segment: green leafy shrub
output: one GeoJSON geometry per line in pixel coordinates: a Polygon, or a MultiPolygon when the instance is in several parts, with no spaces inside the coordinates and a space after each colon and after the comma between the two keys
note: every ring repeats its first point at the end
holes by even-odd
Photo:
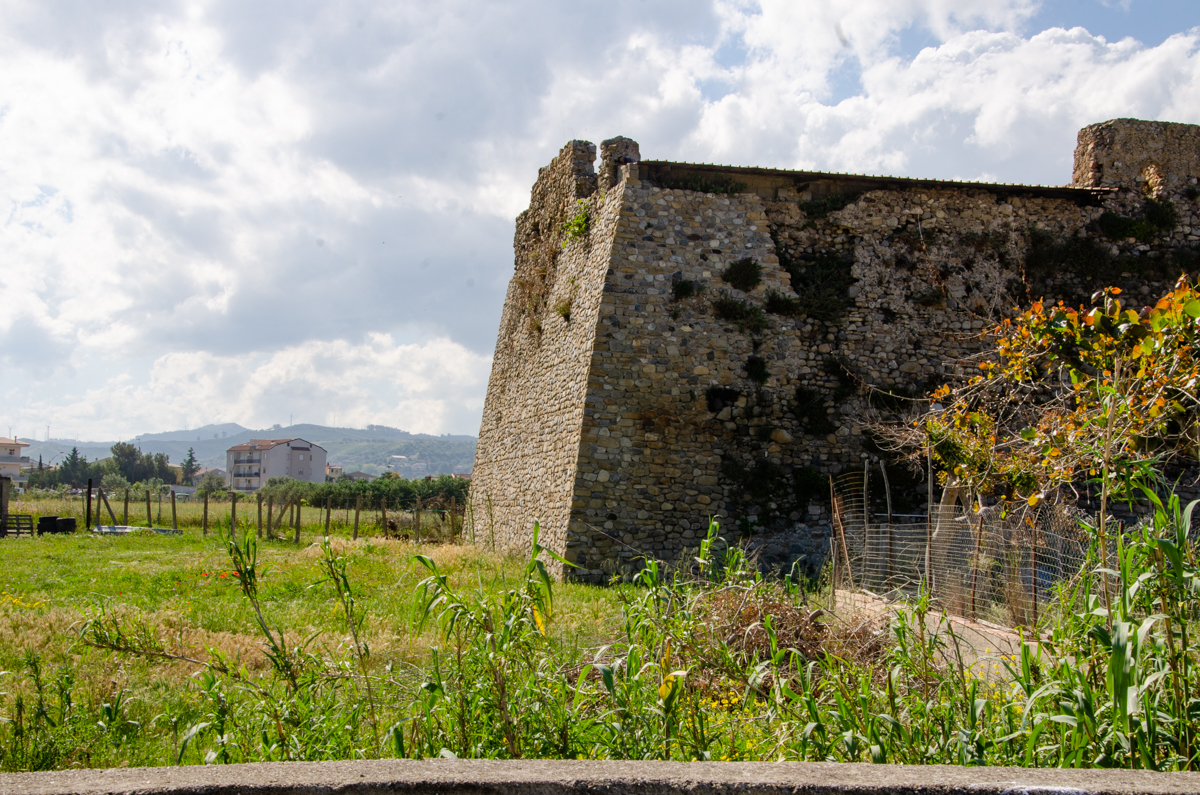
{"type": "Polygon", "coordinates": [[[723,270],[721,277],[726,283],[743,292],[749,292],[761,282],[762,267],[751,258],[743,258],[732,262],[723,270]]]}
{"type": "Polygon", "coordinates": [[[766,315],[760,307],[745,300],[723,294],[712,302],[714,313],[719,319],[733,323],[742,331],[752,333],[762,332],[769,327],[769,321],[766,315]]]}

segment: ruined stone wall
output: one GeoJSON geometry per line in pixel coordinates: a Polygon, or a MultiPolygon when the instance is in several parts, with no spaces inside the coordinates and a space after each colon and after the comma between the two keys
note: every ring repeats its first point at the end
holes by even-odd
{"type": "MultiPolygon", "coordinates": [[[[539,204],[539,192],[565,179],[564,153],[541,174],[530,211],[518,219],[517,270],[506,307],[480,440],[472,498],[477,529],[485,512],[504,546],[522,546],[534,518],[542,519],[554,547],[578,567],[571,574],[596,581],[633,568],[644,554],[672,561],[699,542],[710,516],[750,534],[787,532],[786,556],[817,564],[828,542],[827,475],[876,465],[882,454],[868,431],[872,422],[895,419],[936,384],[969,376],[986,350],[982,330],[1020,304],[1042,297],[1081,301],[1100,286],[1120,285],[1134,301],[1162,293],[1184,269],[1195,269],[1199,226],[1195,178],[1182,143],[1157,162],[1157,180],[1069,189],[885,179],[640,162],[630,141],[602,164],[600,185],[577,183],[570,199],[539,204]],[[586,204],[595,219],[586,237],[562,246],[546,305],[538,309],[520,295],[536,216],[542,230],[568,223],[576,197],[590,189],[586,204]],[[748,261],[761,270],[757,283],[736,285],[722,276],[731,264],[748,261]],[[556,317],[552,303],[573,290],[571,321],[556,317]]],[[[1122,148],[1143,140],[1127,130],[1115,137],[1098,124],[1080,133],[1081,162],[1141,163],[1122,148]]],[[[925,487],[894,467],[891,481],[898,510],[921,510],[925,487]]]]}
{"type": "Polygon", "coordinates": [[[588,142],[571,141],[540,174],[531,194],[530,208],[517,217],[514,240],[515,272],[508,289],[488,388],[473,475],[470,519],[476,541],[501,549],[528,549],[535,519],[542,524],[542,543],[552,549],[563,550],[575,477],[588,368],[618,205],[611,191],[601,190],[593,166],[597,148],[588,142]]]}
{"type": "Polygon", "coordinates": [[[1191,180],[1200,175],[1200,126],[1165,122],[1150,122],[1132,119],[1116,119],[1082,128],[1078,137],[1072,183],[1081,186],[1108,187],[1122,187],[1144,192],[1152,192],[1161,188],[1177,193],[1187,189],[1191,180]]]}

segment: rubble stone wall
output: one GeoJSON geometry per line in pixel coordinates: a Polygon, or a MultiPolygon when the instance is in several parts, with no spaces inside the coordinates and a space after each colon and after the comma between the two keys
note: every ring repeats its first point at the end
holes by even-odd
{"type": "MultiPolygon", "coordinates": [[[[547,544],[574,564],[570,575],[598,581],[636,568],[643,554],[673,561],[698,544],[712,516],[758,538],[783,537],[772,552],[785,568],[796,558],[815,568],[828,544],[828,475],[875,467],[886,457],[870,436],[871,423],[897,419],[936,384],[968,377],[987,350],[983,330],[1018,306],[1041,297],[1079,302],[1101,286],[1120,285],[1133,302],[1155,297],[1196,264],[1199,235],[1194,127],[1118,121],[1082,130],[1075,174],[1098,175],[1070,188],[939,182],[638,161],[637,145],[625,139],[607,143],[599,181],[591,175],[588,144],[573,141],[539,177],[530,209],[518,219],[516,273],[509,291],[480,436],[472,494],[476,533],[510,549],[527,545],[533,519],[540,519],[547,544]],[[585,235],[564,240],[561,234],[583,206],[591,219],[585,235]],[[546,273],[543,304],[529,298],[529,273],[546,273]],[[1140,157],[1148,139],[1166,140],[1153,164],[1140,157]],[[729,267],[759,272],[756,284],[739,280],[729,267]],[[553,309],[566,296],[573,302],[569,322],[553,309]]],[[[926,486],[895,466],[889,483],[899,512],[922,510],[926,486]]]]}

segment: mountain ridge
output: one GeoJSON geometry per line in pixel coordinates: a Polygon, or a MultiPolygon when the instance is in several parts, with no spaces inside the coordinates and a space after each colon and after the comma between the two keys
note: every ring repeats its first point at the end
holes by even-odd
{"type": "Polygon", "coordinates": [[[35,462],[41,457],[46,464],[56,463],[74,446],[90,460],[107,458],[115,441],[126,441],[149,453],[165,453],[173,464],[180,464],[192,447],[201,466],[225,468],[225,451],[230,447],[255,439],[302,438],[326,449],[329,464],[342,466],[345,472],[362,471],[377,475],[391,468],[406,477],[443,474],[470,473],[473,463],[476,438],[472,436],[417,434],[386,426],[370,425],[363,429],[327,426],[305,423],[284,427],[277,425],[267,429],[249,429],[235,423],[205,425],[200,428],[141,434],[130,439],[110,441],[46,440],[22,439],[31,445],[25,453],[35,462]]]}

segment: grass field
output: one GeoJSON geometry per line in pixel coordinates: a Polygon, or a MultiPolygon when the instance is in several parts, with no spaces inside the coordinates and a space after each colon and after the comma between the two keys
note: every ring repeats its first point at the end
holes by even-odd
{"type": "Polygon", "coordinates": [[[725,543],[714,526],[680,570],[649,560],[632,583],[602,588],[550,581],[535,555],[511,559],[472,544],[419,545],[371,534],[323,540],[323,523],[304,527],[301,542],[257,540],[249,520],[231,538],[190,528],[175,536],[142,529],[128,536],[77,535],[0,540],[0,770],[395,757],[874,761],[880,763],[1196,769],[1200,764],[1200,660],[1193,638],[1200,609],[1200,568],[1192,559],[1189,516],[1174,497],[1150,522],[1131,529],[1119,540],[1116,570],[1093,570],[1058,586],[1036,629],[1037,642],[993,659],[964,659],[961,642],[924,596],[885,614],[832,611],[822,584],[763,578],[738,546],[725,543]]]}
{"type": "MultiPolygon", "coordinates": [[[[140,498],[134,493],[126,504],[125,494],[107,495],[107,507],[94,494],[92,508],[92,524],[119,524],[143,527],[202,529],[205,525],[205,507],[203,498],[197,495],[177,497],[173,515],[170,495],[152,494],[148,512],[144,492],[140,498]]],[[[75,517],[79,527],[84,526],[87,508],[83,495],[36,495],[16,498],[10,508],[13,513],[42,516],[75,517]]],[[[233,515],[240,522],[248,522],[257,527],[260,518],[259,507],[254,497],[241,496],[235,509],[228,497],[210,499],[207,509],[207,525],[214,530],[221,521],[227,524],[233,515]]],[[[443,537],[449,535],[446,516],[440,511],[422,511],[422,536],[443,537]]],[[[359,534],[381,534],[384,515],[378,506],[366,506],[359,513],[359,534]]],[[[349,536],[353,531],[355,512],[352,508],[330,510],[330,534],[349,536]]],[[[323,532],[326,513],[324,507],[303,505],[299,507],[301,527],[323,532]]],[[[266,526],[268,508],[273,508],[273,525],[277,528],[282,520],[287,522],[288,530],[280,532],[285,535],[291,532],[291,516],[282,519],[282,508],[263,503],[261,522],[266,526]]],[[[415,516],[411,511],[390,510],[387,517],[409,529],[413,528],[415,516]]],[[[462,530],[463,518],[461,512],[456,519],[455,530],[462,530]]]]}
{"type": "MultiPolygon", "coordinates": [[[[206,537],[190,527],[180,535],[161,535],[145,529],[126,536],[75,535],[3,539],[0,548],[0,682],[0,717],[12,718],[20,698],[27,720],[34,704],[59,700],[67,687],[73,712],[86,718],[67,737],[60,731],[55,739],[66,747],[45,755],[46,766],[161,765],[177,761],[180,735],[199,707],[195,681],[200,665],[115,654],[76,642],[76,634],[88,610],[101,603],[121,612],[136,614],[168,635],[172,652],[203,659],[216,651],[235,669],[244,667],[254,677],[269,669],[254,616],[215,532],[206,537]],[[92,723],[103,723],[106,707],[119,706],[122,732],[104,731],[105,742],[87,742],[92,723]]],[[[470,545],[423,546],[367,535],[352,543],[344,535],[331,543],[346,558],[356,597],[366,616],[364,639],[370,644],[373,668],[417,672],[427,661],[432,634],[416,629],[420,610],[414,586],[427,574],[413,556],[427,553],[457,586],[492,589],[520,574],[520,562],[470,545]]],[[[347,638],[333,589],[321,583],[321,525],[304,526],[301,542],[265,541],[259,545],[260,594],[264,615],[293,645],[315,635],[312,648],[336,657],[347,638]]],[[[553,624],[553,640],[567,657],[613,633],[618,591],[568,583],[555,589],[564,619],[553,624]]]]}

